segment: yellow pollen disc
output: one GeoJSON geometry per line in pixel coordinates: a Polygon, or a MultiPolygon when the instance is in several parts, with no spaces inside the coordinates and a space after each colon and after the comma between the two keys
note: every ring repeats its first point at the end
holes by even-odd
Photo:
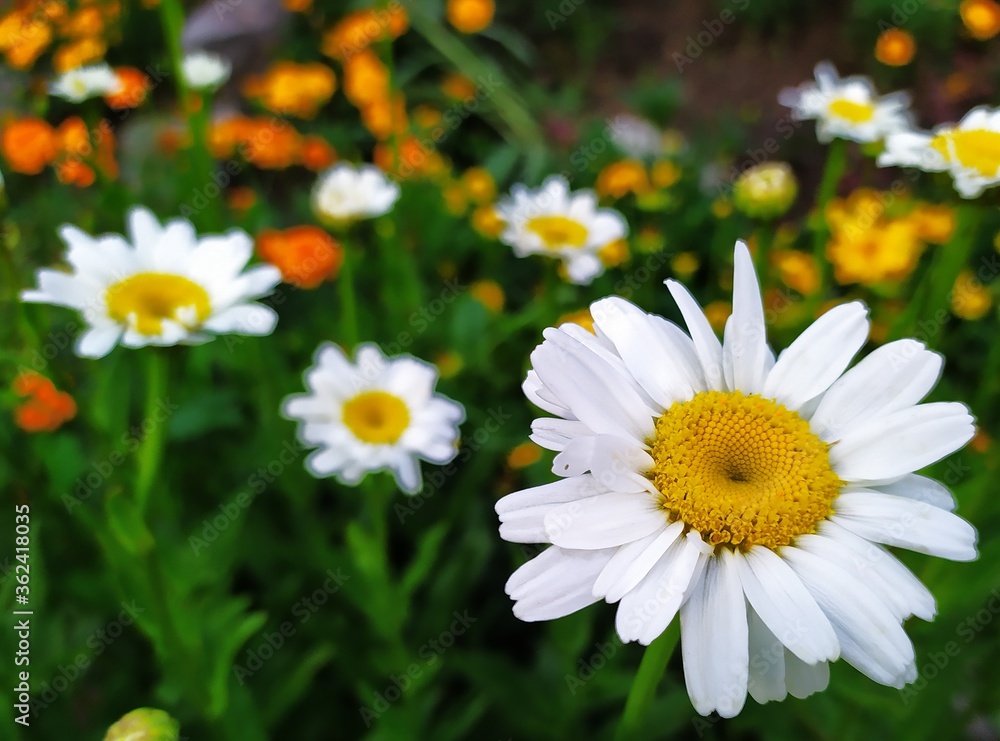
{"type": "Polygon", "coordinates": [[[190,329],[207,319],[211,313],[210,297],[203,287],[187,278],[176,274],[146,272],[135,274],[109,287],[106,293],[106,302],[109,315],[116,321],[129,323],[140,334],[151,336],[159,335],[162,330],[162,320],[167,319],[179,322],[190,329]]]}
{"type": "Polygon", "coordinates": [[[528,220],[525,227],[534,233],[540,238],[547,249],[555,250],[565,247],[579,248],[585,246],[588,236],[588,230],[585,226],[574,220],[563,216],[538,216],[528,220]]]}
{"type": "Polygon", "coordinates": [[[407,406],[398,396],[382,391],[368,391],[358,394],[343,405],[343,422],[357,438],[364,442],[374,444],[391,444],[396,442],[409,426],[410,416],[407,406]]]}
{"type": "Polygon", "coordinates": [[[1000,133],[987,130],[953,130],[934,136],[929,145],[942,154],[947,161],[957,160],[960,165],[975,170],[984,176],[991,177],[996,176],[1000,167],[1000,133]]]}
{"type": "Polygon", "coordinates": [[[656,422],[656,437],[651,443],[654,466],[649,475],[662,497],[661,508],[694,530],[712,547],[724,544],[745,549],[757,544],[773,549],[788,544],[802,534],[815,532],[816,526],[832,512],[831,504],[843,484],[830,467],[828,446],[813,433],[804,419],[773,400],[737,392],[701,392],[689,401],[674,403],[656,422]]]}
{"type": "Polygon", "coordinates": [[[848,121],[855,124],[859,124],[867,122],[872,119],[875,113],[875,106],[869,103],[859,103],[845,99],[838,99],[831,102],[828,107],[829,114],[848,121]]]}

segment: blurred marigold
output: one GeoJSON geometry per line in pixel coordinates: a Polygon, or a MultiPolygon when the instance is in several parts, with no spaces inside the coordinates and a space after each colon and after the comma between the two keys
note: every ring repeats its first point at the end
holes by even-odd
{"type": "Polygon", "coordinates": [[[732,305],[725,301],[720,300],[709,303],[704,309],[705,316],[714,330],[718,333],[722,333],[725,327],[728,318],[732,312],[732,305]]]}
{"type": "Polygon", "coordinates": [[[780,278],[783,283],[804,296],[811,296],[817,291],[820,285],[820,273],[814,257],[804,252],[793,250],[785,250],[773,253],[771,258],[778,271],[780,278]]]}
{"type": "Polygon", "coordinates": [[[85,37],[63,45],[56,50],[53,59],[53,66],[60,73],[102,60],[107,52],[107,45],[103,39],[96,37],[85,37]]]}
{"type": "Polygon", "coordinates": [[[376,139],[383,140],[396,136],[401,136],[409,130],[409,124],[405,104],[405,99],[402,94],[398,93],[391,98],[377,99],[365,104],[361,108],[361,117],[363,125],[376,139]]]}
{"type": "Polygon", "coordinates": [[[650,182],[644,165],[639,160],[623,160],[609,164],[603,168],[596,179],[595,190],[599,197],[622,198],[630,193],[638,195],[648,192],[650,188],[650,182]]]}
{"type": "Polygon", "coordinates": [[[470,289],[470,293],[476,300],[493,313],[498,313],[502,311],[505,303],[505,295],[501,286],[496,282],[492,280],[481,280],[475,282],[470,289]]]}
{"type": "Polygon", "coordinates": [[[950,298],[952,312],[960,318],[968,320],[977,320],[983,318],[989,311],[992,305],[992,296],[989,290],[975,275],[972,271],[963,270],[955,281],[950,298]]]}
{"type": "Polygon", "coordinates": [[[681,169],[674,161],[667,159],[655,162],[652,167],[650,175],[653,185],[658,188],[665,189],[670,187],[680,180],[681,174],[681,169]]]}
{"type": "Polygon", "coordinates": [[[444,160],[439,153],[417,138],[410,136],[398,143],[398,156],[390,143],[382,142],[375,147],[373,154],[374,162],[383,170],[406,178],[417,176],[433,176],[444,172],[446,168],[444,160]]]}
{"type": "Polygon", "coordinates": [[[344,64],[343,77],[344,93],[350,102],[359,108],[374,101],[387,99],[389,95],[389,73],[385,66],[375,54],[369,51],[365,51],[351,56],[344,64]]]}
{"type": "Polygon", "coordinates": [[[260,169],[284,170],[300,161],[302,143],[301,135],[291,126],[278,120],[262,119],[258,121],[258,127],[244,144],[242,153],[246,160],[260,169]]]}
{"type": "Polygon", "coordinates": [[[495,10],[494,0],[447,0],[446,13],[448,21],[458,31],[468,34],[478,33],[488,27],[493,21],[495,10]]]}
{"type": "Polygon", "coordinates": [[[231,210],[244,212],[247,211],[255,205],[257,201],[257,197],[256,193],[252,188],[244,186],[236,186],[229,189],[227,196],[227,204],[231,210]]]}
{"type": "Polygon", "coordinates": [[[461,177],[461,182],[466,194],[472,202],[480,205],[494,201],[497,193],[495,180],[487,169],[476,166],[465,171],[461,177]]]}
{"type": "Polygon", "coordinates": [[[37,118],[24,118],[11,121],[6,124],[0,137],[0,146],[11,170],[19,173],[32,175],[40,173],[47,165],[53,161],[58,153],[58,141],[55,130],[44,120],[37,118]]]}
{"type": "Polygon", "coordinates": [[[444,77],[441,83],[441,90],[447,96],[456,100],[465,101],[473,99],[476,95],[477,89],[475,82],[466,76],[458,73],[450,73],[444,77]]]}
{"type": "Polygon", "coordinates": [[[630,256],[630,252],[628,242],[624,237],[610,242],[601,248],[598,252],[598,256],[605,267],[616,267],[626,262],[630,256]]]}
{"type": "Polygon", "coordinates": [[[520,444],[510,451],[507,457],[507,464],[509,468],[516,469],[522,469],[532,465],[540,460],[542,455],[542,448],[536,444],[529,441],[520,444]]]}
{"type": "Polygon", "coordinates": [[[289,12],[295,12],[302,13],[309,12],[312,8],[313,4],[313,0],[282,0],[282,7],[289,12]]]}
{"type": "Polygon", "coordinates": [[[25,8],[16,10],[4,16],[0,21],[0,48],[8,64],[15,69],[29,69],[42,53],[47,49],[53,38],[52,28],[41,18],[33,14],[25,8]]]}
{"type": "Polygon", "coordinates": [[[58,429],[61,425],[75,416],[77,409],[74,399],[67,393],[58,391],[50,380],[32,371],[24,371],[17,376],[12,385],[12,389],[16,395],[24,399],[15,407],[15,421],[20,428],[28,432],[50,432],[58,429]]]}
{"type": "Polygon", "coordinates": [[[671,271],[677,276],[684,279],[690,278],[700,267],[700,260],[697,254],[689,251],[678,253],[671,258],[670,263],[671,271]]]}
{"type": "Polygon", "coordinates": [[[65,37],[94,37],[101,36],[105,29],[105,17],[99,8],[91,6],[80,8],[70,15],[59,27],[60,34],[65,37]]]}
{"type": "Polygon", "coordinates": [[[407,31],[409,24],[408,13],[397,0],[392,0],[385,9],[369,9],[357,11],[349,14],[324,34],[321,44],[321,50],[324,55],[342,61],[350,60],[357,54],[366,50],[371,44],[388,39],[395,39],[407,31]]]}
{"type": "Polygon", "coordinates": [[[505,227],[505,223],[499,216],[493,204],[488,204],[477,207],[473,212],[471,218],[471,222],[474,229],[482,235],[489,238],[497,238],[505,227]]]}
{"type": "Polygon", "coordinates": [[[914,224],[921,239],[932,244],[945,244],[951,240],[955,226],[955,211],[951,206],[920,203],[910,212],[909,217],[914,224]]]}
{"type": "Polygon", "coordinates": [[[113,93],[104,96],[105,101],[111,108],[118,109],[136,108],[144,102],[151,85],[149,78],[140,70],[134,67],[118,67],[114,69],[121,83],[119,90],[113,93]]]}
{"type": "Polygon", "coordinates": [[[879,35],[875,47],[875,56],[878,61],[889,66],[905,66],[913,60],[916,49],[916,44],[913,36],[907,31],[896,28],[889,28],[879,35]]]}
{"type": "Polygon", "coordinates": [[[961,18],[965,26],[973,37],[979,40],[987,40],[1000,33],[1000,6],[992,0],[963,0],[959,9],[961,18]]]}
{"type": "Polygon", "coordinates": [[[320,137],[313,135],[303,137],[301,155],[302,164],[307,168],[313,171],[318,172],[325,169],[337,161],[337,153],[334,147],[320,137]]]}
{"type": "Polygon", "coordinates": [[[247,97],[258,99],[263,106],[272,112],[308,119],[314,118],[318,111],[333,95],[336,89],[337,82],[335,73],[328,66],[318,63],[299,64],[291,61],[277,61],[263,75],[253,76],[247,79],[243,86],[243,92],[247,97]]]}
{"type": "Polygon", "coordinates": [[[336,277],[343,261],[343,250],[340,244],[319,227],[305,225],[282,230],[266,230],[257,237],[257,250],[262,259],[278,267],[285,282],[306,289],[316,288],[325,280],[336,277]]]}

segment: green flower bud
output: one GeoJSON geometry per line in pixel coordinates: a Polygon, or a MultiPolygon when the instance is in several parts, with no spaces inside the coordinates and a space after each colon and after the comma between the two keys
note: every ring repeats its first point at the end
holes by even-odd
{"type": "Polygon", "coordinates": [[[796,179],[788,164],[781,162],[764,162],[748,169],[740,175],[735,184],[733,194],[733,203],[739,211],[753,218],[764,219],[771,219],[779,217],[786,213],[796,199],[798,187],[796,179]]]}
{"type": "Polygon", "coordinates": [[[117,721],[107,732],[104,741],[179,741],[179,723],[162,710],[150,708],[140,708],[130,712],[117,721]]]}

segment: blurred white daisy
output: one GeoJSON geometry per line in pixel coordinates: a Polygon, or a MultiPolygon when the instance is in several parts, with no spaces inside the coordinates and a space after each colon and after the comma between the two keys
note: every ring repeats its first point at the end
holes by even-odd
{"type": "Polygon", "coordinates": [[[508,495],[497,503],[501,537],[513,542],[554,544],[513,573],[506,586],[517,616],[526,621],[556,619],[598,601],[619,602],[615,627],[622,640],[651,644],[679,614],[684,671],[689,694],[698,713],[734,717],[743,707],[747,692],[759,702],[806,696],[827,686],[830,662],[840,657],[876,682],[899,688],[917,677],[914,649],[901,624],[912,614],[928,621],[936,614],[933,596],[883,544],[957,560],[975,559],[975,529],[951,512],[955,503],[944,485],[913,473],[962,447],[974,434],[973,420],[962,403],[919,403],[938,380],[943,359],[912,339],[887,343],[847,370],[868,337],[867,309],[857,301],[831,308],[775,359],[767,343],[760,291],[748,249],[737,244],[733,307],[721,344],[694,298],[679,283],[667,281],[690,333],[617,297],[592,304],[596,335],[571,324],[545,331],[523,388],[529,399],[555,417],[534,420],[532,440],[557,453],[552,469],[562,480],[508,495]]]}
{"type": "Polygon", "coordinates": [[[202,51],[188,53],[183,59],[181,64],[182,68],[181,72],[188,87],[193,90],[200,91],[211,91],[220,87],[229,79],[231,72],[231,65],[228,60],[220,56],[202,51]]]}
{"type": "Polygon", "coordinates": [[[80,103],[91,98],[98,97],[117,92],[121,86],[121,82],[117,74],[105,63],[79,67],[62,73],[50,86],[50,95],[63,98],[74,103],[80,103]]]}
{"type": "Polygon", "coordinates": [[[533,254],[541,254],[561,259],[571,281],[585,286],[604,271],[604,266],[598,254],[602,248],[628,235],[628,227],[624,218],[618,211],[607,208],[598,208],[596,195],[590,190],[570,192],[568,182],[562,176],[549,176],[539,189],[532,190],[520,184],[514,186],[509,197],[502,199],[496,206],[497,215],[506,223],[500,240],[511,246],[518,258],[533,254]]]}
{"type": "Polygon", "coordinates": [[[416,494],[421,488],[420,459],[437,464],[449,463],[457,453],[459,426],[464,419],[464,410],[461,405],[434,391],[438,375],[434,366],[406,355],[386,358],[375,344],[363,344],[357,348],[353,364],[338,346],[325,342],[317,351],[314,365],[303,375],[308,394],[290,396],[284,402],[282,412],[285,417],[299,422],[298,437],[306,445],[318,448],[306,461],[306,468],[316,477],[334,476],[345,485],[356,486],[369,472],[388,470],[392,472],[400,489],[409,494],[416,494]]]}
{"type": "Polygon", "coordinates": [[[390,211],[400,195],[399,186],[393,182],[376,166],[366,164],[358,166],[347,163],[338,163],[319,175],[312,192],[312,207],[318,218],[328,224],[341,225],[358,220],[378,217],[390,211]]]}
{"type": "Polygon", "coordinates": [[[608,122],[608,129],[613,143],[627,156],[635,159],[654,158],[662,152],[663,148],[662,140],[663,134],[655,125],[646,119],[626,113],[617,115],[608,122]]]}
{"type": "Polygon", "coordinates": [[[887,137],[884,150],[876,160],[880,166],[898,166],[913,167],[929,172],[951,172],[956,191],[964,198],[976,198],[987,188],[1000,184],[1000,109],[978,107],[969,111],[958,124],[947,124],[936,127],[933,132],[905,131],[892,134],[887,137]]]}
{"type": "Polygon", "coordinates": [[[199,238],[190,222],[177,218],[161,226],[150,210],[136,207],[128,214],[129,240],[117,233],[93,237],[74,226],[64,224],[59,234],[68,247],[66,259],[74,272],[46,269],[37,272],[38,289],[22,292],[22,301],[65,306],[80,311],[89,328],[77,341],[76,350],[80,356],[98,358],[107,354],[117,343],[135,348],[151,345],[163,346],[206,342],[214,334],[268,335],[273,329],[278,317],[271,308],[252,301],[269,293],[281,280],[280,270],[270,265],[244,270],[253,253],[253,242],[245,232],[235,229],[223,234],[199,238]]]}
{"type": "Polygon", "coordinates": [[[786,88],[779,93],[779,103],[792,109],[792,117],[797,120],[817,119],[817,139],[824,144],[836,137],[861,142],[877,141],[894,132],[909,128],[911,118],[908,108],[911,101],[906,93],[898,92],[879,97],[868,78],[859,75],[840,79],[834,66],[828,62],[820,62],[815,68],[815,82],[804,83],[797,88],[786,88]]]}

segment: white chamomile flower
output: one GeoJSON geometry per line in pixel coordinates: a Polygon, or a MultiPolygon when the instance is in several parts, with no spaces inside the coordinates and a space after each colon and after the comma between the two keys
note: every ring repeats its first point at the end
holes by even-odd
{"type": "Polygon", "coordinates": [[[365,164],[358,166],[347,163],[338,163],[319,175],[312,192],[312,207],[317,217],[328,224],[339,225],[380,216],[391,210],[400,195],[400,187],[389,179],[377,166],[365,164]]]}
{"type": "Polygon", "coordinates": [[[120,89],[121,82],[117,74],[106,64],[97,64],[75,68],[62,73],[50,86],[50,95],[63,98],[74,103],[80,103],[88,99],[114,93],[120,89]]]}
{"type": "Polygon", "coordinates": [[[118,343],[131,348],[203,343],[216,334],[268,335],[273,330],[278,317],[271,308],[252,301],[271,292],[281,279],[280,270],[269,265],[244,270],[253,253],[253,240],[243,231],[234,229],[223,235],[197,236],[190,221],[175,218],[162,226],[148,209],[136,207],[128,215],[129,239],[113,233],[94,238],[72,225],[63,225],[59,234],[68,247],[66,259],[74,272],[44,269],[37,272],[38,289],[23,291],[22,301],[65,306],[80,311],[88,326],[75,347],[81,357],[102,358],[118,343]]]}
{"type": "Polygon", "coordinates": [[[836,137],[861,142],[875,142],[892,133],[910,127],[909,96],[902,91],[879,97],[868,77],[856,76],[841,79],[833,65],[828,62],[820,62],[815,68],[815,83],[805,83],[797,88],[786,88],[779,93],[779,103],[792,109],[792,117],[797,120],[817,119],[817,139],[824,144],[836,137]]]}
{"type": "Polygon", "coordinates": [[[193,90],[200,91],[211,91],[220,87],[229,79],[231,72],[231,63],[221,56],[201,51],[186,54],[181,63],[183,77],[188,87],[193,90]]]}
{"type": "Polygon", "coordinates": [[[627,156],[636,159],[650,159],[655,157],[663,151],[663,134],[654,124],[647,120],[627,113],[617,115],[608,122],[608,129],[613,143],[627,156]]]}
{"type": "Polygon", "coordinates": [[[592,304],[596,335],[572,324],[546,330],[523,387],[530,401],[555,416],[534,420],[532,440],[557,453],[552,469],[559,481],[507,495],[496,504],[504,540],[554,544],[513,573],[506,586],[519,619],[534,621],[559,618],[600,600],[618,604],[615,628],[622,640],[651,644],[679,614],[684,675],[696,711],[732,717],[741,711],[748,693],[759,702],[806,696],[827,687],[830,662],[840,657],[876,682],[899,688],[918,677],[913,646],[901,625],[909,616],[932,620],[936,602],[925,586],[883,546],[890,545],[954,560],[975,559],[975,529],[953,513],[954,498],[941,483],[913,473],[962,447],[974,434],[973,418],[961,403],[919,403],[938,381],[943,359],[914,339],[887,343],[847,370],[868,337],[867,309],[857,301],[832,308],[775,359],[766,339],[760,290],[747,247],[736,245],[733,311],[721,343],[695,300],[679,282],[667,281],[689,331],[616,297],[592,304]]]}
{"type": "Polygon", "coordinates": [[[314,365],[303,375],[309,393],[287,397],[283,405],[283,416],[299,422],[298,437],[305,445],[319,448],[306,459],[306,468],[316,477],[334,476],[345,485],[355,486],[370,472],[389,469],[401,490],[415,495],[421,488],[420,459],[437,464],[449,463],[456,455],[460,424],[464,419],[464,409],[460,404],[434,391],[438,375],[434,366],[407,355],[386,358],[375,344],[362,344],[356,350],[353,364],[338,346],[325,342],[316,352],[314,365]]]}
{"type": "Polygon", "coordinates": [[[623,216],[614,209],[598,208],[596,195],[590,190],[570,192],[568,182],[562,176],[549,176],[539,189],[532,190],[520,184],[514,186],[509,197],[502,199],[496,206],[497,215],[506,223],[500,240],[511,246],[518,258],[533,254],[540,254],[562,259],[570,281],[585,286],[605,270],[599,255],[600,250],[609,244],[625,237],[628,233],[628,226],[623,216]]]}
{"type": "Polygon", "coordinates": [[[1000,184],[1000,109],[978,107],[969,111],[958,124],[946,124],[935,128],[933,132],[907,131],[892,134],[886,139],[885,149],[876,160],[880,166],[898,166],[913,167],[929,172],[949,171],[953,178],[955,190],[964,198],[976,198],[987,188],[1000,184]]]}

